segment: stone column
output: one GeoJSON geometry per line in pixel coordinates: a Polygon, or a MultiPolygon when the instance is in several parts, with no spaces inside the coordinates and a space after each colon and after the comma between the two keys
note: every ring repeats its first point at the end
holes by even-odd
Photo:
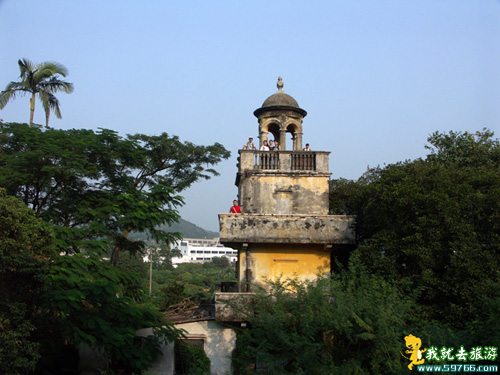
{"type": "Polygon", "coordinates": [[[303,133],[301,132],[296,132],[295,135],[295,148],[293,148],[297,151],[301,151],[303,147],[302,146],[302,137],[303,133]]]}
{"type": "Polygon", "coordinates": [[[286,129],[280,129],[280,136],[279,141],[280,145],[280,151],[285,151],[286,149],[286,129]]]}
{"type": "Polygon", "coordinates": [[[260,141],[259,148],[260,150],[260,148],[263,144],[264,140],[268,141],[268,132],[262,131],[261,130],[259,137],[260,141]]]}

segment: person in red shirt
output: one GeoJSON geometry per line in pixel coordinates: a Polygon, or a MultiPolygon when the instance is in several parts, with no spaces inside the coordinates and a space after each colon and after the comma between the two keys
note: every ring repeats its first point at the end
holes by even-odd
{"type": "Polygon", "coordinates": [[[230,209],[230,213],[234,214],[238,214],[242,212],[241,208],[238,204],[238,202],[237,200],[233,200],[233,205],[230,209]]]}

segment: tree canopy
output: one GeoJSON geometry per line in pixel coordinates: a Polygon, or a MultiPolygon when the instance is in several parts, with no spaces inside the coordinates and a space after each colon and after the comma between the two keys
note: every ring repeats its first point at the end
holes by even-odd
{"type": "Polygon", "coordinates": [[[155,305],[151,304],[143,289],[144,268],[140,257],[132,257],[142,252],[145,242],[129,238],[130,233],[147,231],[158,242],[166,242],[178,236],[163,231],[161,226],[175,221],[179,217],[176,208],[184,202],[179,193],[197,180],[210,178],[218,173],[211,167],[230,154],[222,145],[198,146],[164,133],[157,136],[138,134],[122,137],[112,130],[44,130],[24,124],[0,124],[0,263],[0,264],[0,335],[4,344],[0,350],[0,367],[7,374],[25,374],[36,368],[37,373],[76,372],[77,347],[83,343],[106,354],[110,371],[126,373],[140,373],[149,367],[158,352],[160,341],[166,338],[171,340],[179,334],[155,305]],[[136,336],[137,329],[152,327],[156,335],[141,339],[136,336]],[[118,255],[125,251],[129,255],[121,260],[118,255]],[[112,264],[106,259],[111,254],[112,264]]]}
{"type": "Polygon", "coordinates": [[[43,294],[47,285],[45,275],[48,270],[50,261],[56,254],[53,247],[53,236],[48,225],[36,218],[34,214],[17,199],[6,195],[5,190],[0,189],[0,337],[0,373],[7,374],[24,374],[33,371],[40,357],[39,350],[40,345],[35,336],[36,324],[38,309],[42,304],[43,294]]]}
{"type": "Polygon", "coordinates": [[[403,295],[395,288],[378,276],[368,274],[358,265],[353,265],[349,271],[345,270],[329,278],[322,278],[315,282],[300,282],[296,280],[283,280],[272,284],[270,292],[258,293],[250,307],[244,306],[245,311],[253,311],[248,317],[250,328],[238,330],[237,347],[233,356],[233,364],[237,374],[247,374],[254,373],[253,368],[262,373],[297,374],[330,374],[399,373],[402,367],[399,352],[407,318],[413,306],[411,300],[403,295]]]}
{"type": "Polygon", "coordinates": [[[179,193],[199,179],[206,179],[218,173],[211,167],[229,155],[228,151],[218,143],[208,146],[200,146],[181,141],[175,136],[170,136],[166,133],[156,136],[137,134],[122,137],[112,130],[101,129],[96,132],[89,130],[61,130],[32,128],[19,124],[0,124],[0,183],[9,193],[18,197],[44,220],[53,224],[56,234],[58,250],[70,253],[78,252],[82,250],[112,248],[111,255],[115,265],[121,251],[141,252],[144,242],[129,240],[129,233],[148,231],[156,241],[170,240],[176,237],[159,229],[159,225],[170,224],[178,219],[176,208],[184,202],[179,193]]]}
{"type": "Polygon", "coordinates": [[[331,197],[332,213],[345,213],[357,215],[357,231],[359,246],[352,256],[362,262],[369,272],[380,276],[394,284],[407,295],[412,296],[417,303],[421,320],[427,322],[437,321],[454,329],[468,331],[467,336],[472,340],[475,323],[489,321],[500,305],[500,241],[500,143],[488,129],[474,133],[462,132],[436,133],[429,136],[427,149],[431,152],[425,158],[393,164],[382,168],[370,169],[359,181],[332,180],[331,197]]]}

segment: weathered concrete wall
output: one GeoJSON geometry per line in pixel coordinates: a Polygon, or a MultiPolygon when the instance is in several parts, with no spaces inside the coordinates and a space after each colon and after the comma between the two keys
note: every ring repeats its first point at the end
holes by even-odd
{"type": "MultiPolygon", "coordinates": [[[[168,342],[161,346],[161,351],[162,355],[158,357],[151,367],[147,370],[147,374],[154,375],[167,375],[174,374],[174,342],[168,342]]],[[[138,330],[135,335],[145,337],[153,335],[153,332],[151,328],[138,330]]]]}
{"type": "Polygon", "coordinates": [[[249,316],[252,314],[251,308],[253,299],[255,295],[254,293],[234,292],[215,292],[215,317],[217,321],[228,322],[241,322],[248,321],[249,316]]]}
{"type": "Polygon", "coordinates": [[[261,244],[253,244],[248,246],[248,251],[240,251],[239,255],[238,270],[240,285],[245,286],[247,274],[250,279],[251,284],[258,284],[265,287],[266,282],[284,278],[296,278],[303,281],[316,279],[319,275],[323,275],[330,272],[330,248],[320,245],[283,245],[261,244]],[[247,268],[250,270],[249,274],[247,268]]]}
{"type": "Polygon", "coordinates": [[[228,375],[232,373],[231,368],[231,356],[236,343],[236,334],[234,330],[223,326],[215,321],[202,321],[198,322],[195,322],[176,324],[176,328],[183,329],[190,335],[203,336],[205,337],[205,342],[204,349],[211,363],[210,373],[213,375],[228,375]]]}
{"type": "Polygon", "coordinates": [[[244,213],[273,214],[294,214],[327,215],[329,204],[329,175],[323,175],[298,173],[295,175],[290,173],[286,174],[275,173],[271,174],[252,174],[241,179],[239,187],[240,201],[243,207],[244,213]]]}
{"type": "Polygon", "coordinates": [[[243,214],[219,214],[220,232],[220,242],[231,247],[239,243],[246,243],[321,244],[351,244],[355,243],[354,222],[354,217],[345,215],[265,215],[243,214]]]}

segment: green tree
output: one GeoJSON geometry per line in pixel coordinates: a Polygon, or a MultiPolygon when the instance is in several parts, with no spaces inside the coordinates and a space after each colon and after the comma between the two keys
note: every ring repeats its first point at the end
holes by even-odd
{"type": "Polygon", "coordinates": [[[161,312],[152,305],[143,302],[144,297],[140,275],[127,269],[112,266],[107,262],[94,256],[85,256],[78,254],[71,256],[61,256],[57,258],[48,273],[49,288],[45,296],[45,323],[39,327],[40,335],[51,338],[53,351],[45,350],[46,357],[52,355],[54,361],[45,364],[45,371],[59,368],[61,360],[59,353],[62,347],[71,347],[75,348],[84,343],[107,354],[110,360],[110,369],[115,372],[138,373],[149,368],[152,362],[160,353],[160,344],[166,340],[172,340],[180,334],[171,324],[165,320],[161,312]],[[153,327],[154,335],[140,339],[135,335],[138,329],[153,327]]]}
{"type": "Polygon", "coordinates": [[[175,365],[175,373],[178,374],[201,375],[206,375],[210,374],[210,361],[203,348],[197,346],[186,342],[182,340],[176,340],[174,349],[176,358],[175,365]]]}
{"type": "MultiPolygon", "coordinates": [[[[394,164],[372,170],[357,182],[336,182],[332,184],[332,199],[339,200],[331,205],[347,213],[357,215],[357,232],[359,245],[353,256],[365,265],[369,272],[376,274],[397,285],[404,293],[413,297],[418,304],[418,314],[423,322],[437,321],[456,330],[469,330],[467,336],[472,338],[477,322],[490,320],[499,305],[491,302],[498,301],[500,258],[500,151],[499,142],[491,131],[485,130],[474,133],[463,132],[435,133],[428,138],[430,154],[426,158],[394,164]],[[346,194],[345,184],[355,186],[352,190],[353,194],[346,194]]],[[[498,328],[490,327],[493,332],[498,332],[498,328]]]]}
{"type": "MultiPolygon", "coordinates": [[[[5,339],[17,342],[29,333],[25,351],[40,347],[41,352],[32,351],[33,355],[24,366],[33,366],[38,356],[42,356],[36,368],[41,373],[51,373],[62,368],[70,369],[74,364],[69,355],[76,355],[75,349],[81,342],[108,353],[112,370],[128,373],[138,373],[147,368],[157,353],[158,345],[162,337],[172,338],[178,333],[165,321],[157,308],[147,303],[143,290],[144,266],[131,257],[118,257],[119,253],[125,251],[129,254],[141,253],[145,242],[129,239],[130,233],[147,231],[154,241],[166,241],[177,237],[158,229],[161,224],[170,224],[178,218],[176,208],[183,202],[178,193],[199,179],[208,178],[218,173],[210,167],[230,154],[222,145],[198,146],[168,135],[150,136],[139,134],[122,137],[112,130],[46,130],[21,124],[0,123],[0,187],[5,187],[7,193],[20,199],[40,218],[49,224],[54,234],[54,245],[56,254],[63,252],[73,256],[57,256],[52,259],[48,268],[37,267],[44,275],[42,285],[47,288],[34,308],[38,313],[39,320],[30,322],[22,309],[5,308],[0,321],[3,326],[18,324],[17,337],[6,334],[5,339]],[[136,329],[152,327],[159,331],[157,335],[139,340],[135,335],[136,329]],[[113,267],[103,258],[103,251],[112,253],[113,267]]],[[[27,287],[36,290],[37,285],[26,278],[27,287]]]]}
{"type": "Polygon", "coordinates": [[[46,127],[48,127],[50,113],[54,112],[57,118],[62,118],[58,99],[54,94],[60,91],[70,93],[74,90],[71,83],[61,80],[60,77],[66,77],[67,73],[67,69],[62,65],[54,62],[44,62],[39,64],[35,64],[27,59],[19,59],[18,63],[20,71],[20,81],[16,82],[10,82],[6,87],[4,91],[0,92],[0,109],[4,108],[10,100],[14,99],[18,95],[30,94],[30,116],[29,121],[30,127],[33,127],[35,107],[35,100],[38,95],[45,111],[46,127]]]}
{"type": "Polygon", "coordinates": [[[153,273],[153,301],[162,309],[167,309],[171,306],[185,300],[189,300],[195,303],[200,304],[210,303],[214,296],[215,291],[218,289],[221,282],[230,281],[236,281],[234,265],[228,267],[225,261],[217,261],[199,264],[201,263],[185,263],[179,264],[176,268],[168,269],[161,267],[155,269],[153,273]]]}
{"type": "Polygon", "coordinates": [[[112,263],[117,264],[121,250],[136,253],[143,251],[145,242],[128,238],[132,232],[148,232],[152,239],[158,242],[171,240],[178,237],[160,230],[159,225],[170,224],[178,219],[177,207],[183,202],[178,193],[200,179],[207,179],[218,173],[210,167],[229,156],[229,152],[218,143],[208,146],[198,146],[165,133],[154,137],[142,134],[129,135],[123,138],[113,131],[101,129],[97,132],[90,130],[62,130],[31,128],[18,124],[0,124],[0,186],[4,186],[9,193],[20,198],[42,218],[54,225],[58,249],[70,253],[91,249],[98,250],[111,249],[112,263]]]}
{"type": "Polygon", "coordinates": [[[55,255],[53,244],[53,236],[48,226],[39,219],[15,197],[7,196],[4,190],[0,188],[0,343],[0,374],[24,374],[32,372],[40,357],[39,350],[40,346],[36,336],[37,322],[39,318],[38,310],[42,302],[44,293],[47,286],[45,275],[48,270],[50,261],[55,255]]]}
{"type": "Polygon", "coordinates": [[[237,331],[237,346],[233,355],[233,363],[236,373],[243,374],[253,373],[256,367],[261,373],[282,374],[333,374],[400,373],[402,368],[400,353],[403,338],[406,331],[405,322],[413,304],[382,278],[368,274],[359,266],[351,265],[351,270],[338,273],[330,279],[321,279],[314,283],[285,280],[272,284],[269,293],[258,293],[250,306],[238,306],[248,313],[248,327],[237,331]]]}
{"type": "Polygon", "coordinates": [[[73,256],[59,256],[55,250],[53,235],[48,225],[39,219],[22,202],[0,190],[0,342],[0,373],[5,374],[27,374],[36,370],[40,373],[55,373],[76,368],[77,347],[84,343],[107,354],[110,359],[110,369],[136,373],[148,368],[159,352],[159,345],[166,339],[173,340],[179,334],[155,307],[143,301],[141,273],[134,272],[129,268],[115,267],[95,256],[77,254],[73,256]],[[155,335],[140,339],[134,333],[139,329],[153,326],[155,335]]]}

